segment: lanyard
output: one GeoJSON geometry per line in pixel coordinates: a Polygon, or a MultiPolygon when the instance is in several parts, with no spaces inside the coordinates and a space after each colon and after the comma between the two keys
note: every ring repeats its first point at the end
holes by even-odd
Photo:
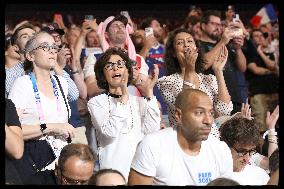
{"type": "MultiPolygon", "coordinates": [[[[44,115],[42,107],[39,93],[36,82],[35,74],[33,73],[29,73],[30,78],[32,82],[35,98],[36,104],[39,114],[40,124],[45,123],[45,120],[44,115]]],[[[57,107],[57,111],[60,112],[61,112],[61,108],[59,99],[59,95],[56,84],[53,78],[51,76],[51,79],[53,87],[54,94],[56,97],[57,107]]]]}

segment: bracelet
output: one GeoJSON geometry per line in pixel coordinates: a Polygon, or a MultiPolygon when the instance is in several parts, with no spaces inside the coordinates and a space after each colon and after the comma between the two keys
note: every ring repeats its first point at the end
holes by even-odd
{"type": "Polygon", "coordinates": [[[40,125],[40,131],[42,132],[43,136],[46,136],[45,129],[46,131],[47,127],[45,123],[41,124],[40,125]]]}
{"type": "Polygon", "coordinates": [[[71,74],[74,74],[79,73],[79,70],[75,70],[77,71],[71,71],[71,74]]]}
{"type": "Polygon", "coordinates": [[[269,143],[272,143],[278,145],[278,142],[273,142],[269,141],[269,143]]]}
{"type": "Polygon", "coordinates": [[[263,135],[263,139],[265,139],[266,135],[275,136],[277,136],[277,131],[276,133],[275,129],[270,129],[266,131],[263,135]]]}
{"type": "Polygon", "coordinates": [[[271,142],[277,142],[278,138],[275,136],[268,136],[268,141],[271,142]]]}
{"type": "Polygon", "coordinates": [[[195,89],[195,85],[192,83],[184,80],[183,83],[183,84],[188,86],[194,89],[195,89]]]}

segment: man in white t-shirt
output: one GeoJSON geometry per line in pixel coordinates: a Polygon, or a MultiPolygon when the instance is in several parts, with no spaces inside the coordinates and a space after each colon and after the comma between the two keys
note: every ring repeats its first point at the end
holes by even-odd
{"type": "Polygon", "coordinates": [[[178,185],[182,186],[189,185],[205,185],[216,178],[221,177],[230,177],[233,170],[233,163],[232,156],[228,147],[225,143],[209,135],[212,125],[214,117],[214,113],[213,104],[210,98],[202,91],[194,89],[186,89],[179,93],[175,103],[176,108],[175,115],[177,122],[177,128],[167,128],[151,134],[147,135],[138,146],[137,150],[132,162],[129,178],[129,185],[178,185]]]}
{"type": "Polygon", "coordinates": [[[241,116],[236,116],[223,123],[220,129],[220,140],[224,141],[230,147],[233,159],[233,167],[234,165],[233,173],[231,179],[232,179],[238,182],[242,185],[266,185],[269,179],[269,175],[267,174],[265,170],[257,166],[250,164],[250,160],[252,155],[256,153],[256,147],[258,146],[260,137],[259,130],[254,119],[250,120],[241,116]]]}

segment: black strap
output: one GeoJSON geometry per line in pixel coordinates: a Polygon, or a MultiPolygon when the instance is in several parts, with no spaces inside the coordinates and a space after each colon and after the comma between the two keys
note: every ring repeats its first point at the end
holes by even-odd
{"type": "Polygon", "coordinates": [[[68,121],[69,119],[69,110],[65,96],[60,82],[57,76],[58,75],[53,75],[57,81],[58,85],[63,96],[64,101],[67,109],[68,115],[68,121]]]}
{"type": "MultiPolygon", "coordinates": [[[[61,84],[57,76],[55,75],[54,74],[55,79],[56,79],[61,92],[63,96],[64,101],[67,109],[68,115],[68,121],[70,124],[69,120],[70,122],[69,115],[69,109],[67,103],[67,101],[64,94],[61,84]]],[[[70,135],[69,136],[67,139],[67,143],[71,143],[72,141],[70,135]]]]}

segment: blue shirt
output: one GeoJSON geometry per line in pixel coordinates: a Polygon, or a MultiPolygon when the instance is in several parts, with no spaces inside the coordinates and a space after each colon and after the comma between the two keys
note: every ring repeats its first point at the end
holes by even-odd
{"type": "MultiPolygon", "coordinates": [[[[151,75],[151,72],[155,66],[152,65],[157,64],[159,68],[159,74],[158,78],[162,77],[166,75],[166,71],[164,63],[164,54],[165,50],[163,45],[161,44],[160,44],[156,47],[154,47],[150,49],[147,56],[145,60],[149,68],[149,73],[147,74],[151,75]]],[[[162,114],[165,115],[167,114],[167,106],[162,97],[160,91],[155,84],[154,89],[154,94],[159,102],[160,102],[162,109],[162,114]]]]}

